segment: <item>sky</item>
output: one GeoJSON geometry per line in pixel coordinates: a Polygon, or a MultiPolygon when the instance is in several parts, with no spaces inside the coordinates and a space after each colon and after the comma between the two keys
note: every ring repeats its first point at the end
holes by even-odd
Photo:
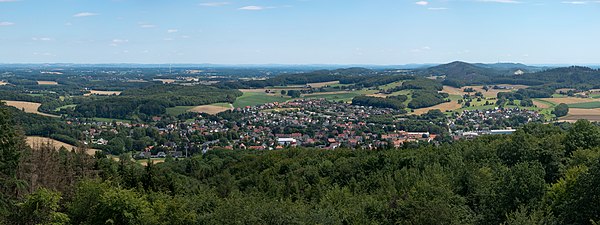
{"type": "Polygon", "coordinates": [[[33,0],[0,0],[0,63],[170,63],[259,64],[360,64],[389,65],[432,63],[444,63],[453,61],[482,62],[518,62],[530,64],[600,64],[600,1],[519,0],[278,0],[33,0]]]}

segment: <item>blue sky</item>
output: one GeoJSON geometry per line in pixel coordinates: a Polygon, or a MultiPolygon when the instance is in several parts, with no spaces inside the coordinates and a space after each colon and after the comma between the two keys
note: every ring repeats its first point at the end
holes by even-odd
{"type": "Polygon", "coordinates": [[[443,63],[458,60],[473,62],[520,62],[532,64],[600,64],[600,1],[510,0],[433,0],[425,1],[403,0],[154,0],[0,0],[0,63],[34,63],[55,62],[78,63],[205,63],[228,64],[376,64],[385,65],[419,63],[443,63]]]}

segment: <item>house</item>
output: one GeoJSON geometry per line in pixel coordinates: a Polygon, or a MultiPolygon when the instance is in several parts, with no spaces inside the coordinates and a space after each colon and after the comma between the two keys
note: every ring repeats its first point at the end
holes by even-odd
{"type": "Polygon", "coordinates": [[[265,147],[263,146],[250,146],[249,149],[254,150],[265,150],[265,147]]]}
{"type": "Polygon", "coordinates": [[[277,143],[278,141],[279,145],[287,146],[288,145],[293,145],[297,144],[297,140],[293,138],[278,138],[277,143]]]}
{"type": "Polygon", "coordinates": [[[99,139],[95,142],[95,143],[99,145],[106,145],[108,144],[108,140],[106,140],[102,138],[101,138],[99,139]]]}

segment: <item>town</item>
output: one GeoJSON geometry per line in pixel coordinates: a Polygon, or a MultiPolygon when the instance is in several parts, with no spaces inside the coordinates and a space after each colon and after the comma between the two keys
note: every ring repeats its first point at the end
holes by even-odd
{"type": "Polygon", "coordinates": [[[541,122],[545,119],[537,112],[519,108],[465,111],[447,116],[439,111],[435,111],[419,116],[407,116],[394,109],[360,106],[321,99],[300,99],[287,102],[275,103],[239,108],[216,115],[191,113],[178,119],[170,119],[166,117],[155,117],[154,123],[104,122],[91,122],[74,120],[67,122],[73,126],[86,126],[85,135],[85,144],[93,144],[97,146],[105,146],[107,151],[116,154],[130,150],[140,152],[134,155],[139,158],[183,157],[213,149],[247,150],[274,150],[292,147],[311,147],[325,149],[347,148],[364,149],[400,148],[407,143],[436,143],[447,140],[457,140],[487,134],[505,134],[515,132],[511,128],[531,122],[541,122]]]}

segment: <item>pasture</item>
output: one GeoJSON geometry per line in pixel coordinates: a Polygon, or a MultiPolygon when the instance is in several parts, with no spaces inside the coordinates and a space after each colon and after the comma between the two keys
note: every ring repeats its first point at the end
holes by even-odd
{"type": "Polygon", "coordinates": [[[577,103],[567,105],[572,109],[573,108],[590,109],[600,108],[600,101],[596,101],[592,102],[589,102],[577,103]]]}

